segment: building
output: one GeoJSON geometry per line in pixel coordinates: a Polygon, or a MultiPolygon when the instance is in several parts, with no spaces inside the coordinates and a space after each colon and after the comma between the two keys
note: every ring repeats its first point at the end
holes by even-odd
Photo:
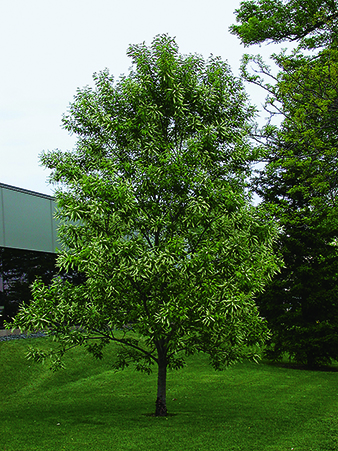
{"type": "Polygon", "coordinates": [[[4,319],[8,319],[15,314],[21,302],[29,302],[31,296],[29,287],[36,277],[41,277],[45,283],[49,283],[56,271],[55,266],[57,242],[57,222],[54,218],[55,206],[54,197],[0,183],[0,314],[0,327],[2,327],[4,319]]]}

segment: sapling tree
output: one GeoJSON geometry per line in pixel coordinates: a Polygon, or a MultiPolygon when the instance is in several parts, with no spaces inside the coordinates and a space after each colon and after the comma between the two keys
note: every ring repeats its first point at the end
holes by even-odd
{"type": "MultiPolygon", "coordinates": [[[[123,368],[134,362],[137,370],[148,372],[155,366],[158,372],[156,415],[166,415],[166,369],[182,367],[186,356],[199,352],[207,353],[214,368],[219,369],[242,358],[257,358],[259,347],[268,334],[267,329],[255,306],[254,297],[277,270],[279,263],[271,249],[277,233],[275,225],[257,208],[251,205],[246,183],[253,157],[248,137],[255,112],[249,105],[241,81],[233,76],[227,63],[212,56],[206,61],[198,55],[181,55],[174,39],[160,34],[149,47],[144,44],[130,46],[128,52],[134,66],[129,73],[115,81],[107,69],[94,75],[95,87],[86,87],[78,91],[63,120],[64,128],[78,137],[76,148],[68,152],[55,151],[44,153],[41,158],[43,165],[52,170],[50,179],[56,186],[57,216],[61,222],[59,236],[62,246],[58,252],[57,262],[61,269],[76,269],[84,275],[84,282],[76,285],[57,277],[49,287],[37,280],[33,286],[33,302],[21,309],[12,325],[26,329],[46,329],[59,344],[49,355],[54,366],[62,365],[62,355],[72,346],[83,345],[97,357],[101,357],[104,346],[111,342],[118,346],[115,368],[123,368]]],[[[33,349],[29,355],[37,360],[46,359],[48,353],[33,349]]]]}

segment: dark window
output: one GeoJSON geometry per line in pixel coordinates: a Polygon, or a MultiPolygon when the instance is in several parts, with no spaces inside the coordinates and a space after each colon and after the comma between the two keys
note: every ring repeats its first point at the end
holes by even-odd
{"type": "Polygon", "coordinates": [[[0,327],[3,327],[3,320],[9,320],[17,313],[19,306],[22,302],[29,302],[31,298],[30,286],[36,277],[40,277],[44,283],[50,283],[53,277],[58,272],[55,266],[56,256],[54,253],[48,253],[0,247],[0,304],[2,312],[0,318],[0,327]]]}

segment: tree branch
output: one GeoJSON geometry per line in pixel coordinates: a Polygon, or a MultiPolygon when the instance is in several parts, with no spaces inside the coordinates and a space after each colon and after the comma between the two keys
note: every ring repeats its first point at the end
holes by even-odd
{"type": "MultiPolygon", "coordinates": [[[[93,332],[98,333],[112,341],[117,342],[126,346],[128,346],[141,352],[153,360],[157,363],[158,361],[151,353],[136,345],[128,342],[122,339],[119,339],[113,336],[108,335],[104,333],[99,330],[93,329],[93,332]]],[[[89,337],[85,340],[94,339],[102,339],[102,337],[89,337]]]]}

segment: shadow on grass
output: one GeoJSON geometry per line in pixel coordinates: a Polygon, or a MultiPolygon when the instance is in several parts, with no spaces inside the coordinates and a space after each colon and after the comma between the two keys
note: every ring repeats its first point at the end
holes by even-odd
{"type": "Polygon", "coordinates": [[[167,417],[156,416],[155,413],[147,413],[141,415],[147,417],[162,418],[167,418],[174,417],[178,415],[177,413],[170,413],[168,412],[166,416],[167,417]]]}
{"type": "Polygon", "coordinates": [[[272,366],[294,370],[308,371],[321,372],[330,372],[337,373],[338,371],[338,366],[336,365],[324,365],[311,367],[304,364],[299,364],[292,362],[274,362],[266,361],[265,364],[269,366],[272,366]]]}
{"type": "Polygon", "coordinates": [[[2,350],[7,352],[6,365],[1,371],[7,374],[8,384],[12,376],[17,374],[16,391],[2,400],[2,425],[4,433],[0,438],[0,451],[5,444],[7,451],[37,451],[62,451],[106,451],[111,448],[119,451],[158,450],[164,451],[203,450],[279,451],[292,448],[303,451],[313,449],[330,450],[323,444],[332,442],[338,431],[336,409],[338,398],[336,375],[327,373],[323,370],[316,372],[295,372],[287,363],[258,365],[243,363],[223,372],[216,372],[207,366],[207,360],[202,355],[191,358],[185,368],[178,372],[169,372],[167,401],[169,413],[168,417],[154,417],[155,406],[156,375],[142,375],[129,368],[123,372],[113,373],[108,362],[113,353],[101,362],[96,361],[79,350],[69,356],[68,371],[53,373],[44,367],[30,366],[15,353],[14,363],[11,363],[15,346],[6,346],[2,350]],[[308,447],[310,438],[312,448],[308,447]]]}

